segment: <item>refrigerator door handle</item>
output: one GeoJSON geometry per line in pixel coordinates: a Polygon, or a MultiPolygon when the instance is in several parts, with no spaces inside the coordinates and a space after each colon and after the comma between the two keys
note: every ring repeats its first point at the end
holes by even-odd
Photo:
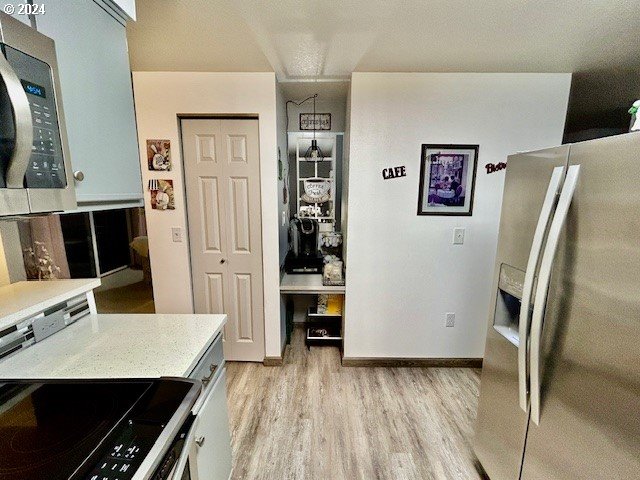
{"type": "Polygon", "coordinates": [[[544,235],[551,217],[564,172],[564,166],[559,166],[554,168],[543,203],[535,231],[526,269],[523,288],[519,321],[518,366],[519,400],[520,406],[526,413],[528,409],[527,355],[530,321],[529,312],[536,269],[544,241],[544,235]]]}
{"type": "Polygon", "coordinates": [[[536,299],[532,319],[530,341],[530,373],[531,395],[531,418],[535,424],[539,426],[540,418],[541,391],[540,384],[540,349],[543,321],[547,300],[547,296],[554,259],[562,230],[573,198],[580,172],[580,165],[573,165],[568,168],[566,177],[550,229],[540,268],[535,297],[536,299]]]}

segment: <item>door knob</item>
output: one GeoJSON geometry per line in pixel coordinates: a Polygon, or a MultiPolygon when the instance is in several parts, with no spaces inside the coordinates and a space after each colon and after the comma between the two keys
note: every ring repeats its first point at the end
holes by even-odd
{"type": "Polygon", "coordinates": [[[75,171],[73,175],[76,181],[77,180],[79,182],[83,181],[85,177],[84,173],[82,171],[78,170],[79,171],[75,171]]]}
{"type": "Polygon", "coordinates": [[[202,447],[204,443],[205,439],[205,437],[204,436],[200,436],[195,439],[195,443],[199,446],[197,447],[202,447]]]}
{"type": "Polygon", "coordinates": [[[223,264],[227,261],[225,259],[221,259],[220,262],[220,264],[223,264]]]}

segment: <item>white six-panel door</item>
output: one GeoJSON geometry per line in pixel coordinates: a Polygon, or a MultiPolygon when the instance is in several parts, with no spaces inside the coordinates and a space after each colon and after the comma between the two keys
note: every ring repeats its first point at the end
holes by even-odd
{"type": "Polygon", "coordinates": [[[264,330],[259,153],[258,119],[182,119],[184,167],[194,304],[196,313],[226,313],[229,319],[224,332],[224,350],[226,360],[245,361],[264,361],[264,330]]]}

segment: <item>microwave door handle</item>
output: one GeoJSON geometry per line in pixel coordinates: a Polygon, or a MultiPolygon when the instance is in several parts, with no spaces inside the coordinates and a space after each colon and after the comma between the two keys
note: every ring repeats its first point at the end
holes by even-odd
{"type": "Polygon", "coordinates": [[[541,376],[540,360],[541,338],[549,285],[553,267],[554,260],[562,230],[565,223],[578,181],[580,170],[580,165],[573,165],[568,168],[566,177],[550,229],[541,264],[535,298],[534,310],[532,318],[530,344],[530,372],[531,394],[531,419],[538,426],[540,421],[541,391],[541,376]]]}
{"type": "Polygon", "coordinates": [[[12,106],[15,130],[15,146],[9,161],[6,176],[6,184],[7,188],[24,188],[24,179],[31,156],[33,143],[33,125],[31,111],[27,96],[17,75],[3,54],[0,51],[0,75],[6,87],[7,93],[12,106]]]}
{"type": "Polygon", "coordinates": [[[529,308],[531,300],[537,264],[542,250],[545,234],[555,203],[564,172],[564,166],[558,166],[553,169],[536,227],[526,269],[523,287],[519,324],[518,365],[519,400],[520,406],[526,413],[528,409],[527,372],[527,353],[530,321],[529,308]]]}

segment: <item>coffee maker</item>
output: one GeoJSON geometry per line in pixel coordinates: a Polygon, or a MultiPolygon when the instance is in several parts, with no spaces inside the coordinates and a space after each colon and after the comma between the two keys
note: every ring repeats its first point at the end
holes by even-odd
{"type": "Polygon", "coordinates": [[[292,274],[299,274],[322,273],[323,263],[323,259],[318,247],[319,231],[317,220],[303,217],[291,219],[289,230],[291,249],[288,253],[285,262],[285,272],[292,274]]]}

